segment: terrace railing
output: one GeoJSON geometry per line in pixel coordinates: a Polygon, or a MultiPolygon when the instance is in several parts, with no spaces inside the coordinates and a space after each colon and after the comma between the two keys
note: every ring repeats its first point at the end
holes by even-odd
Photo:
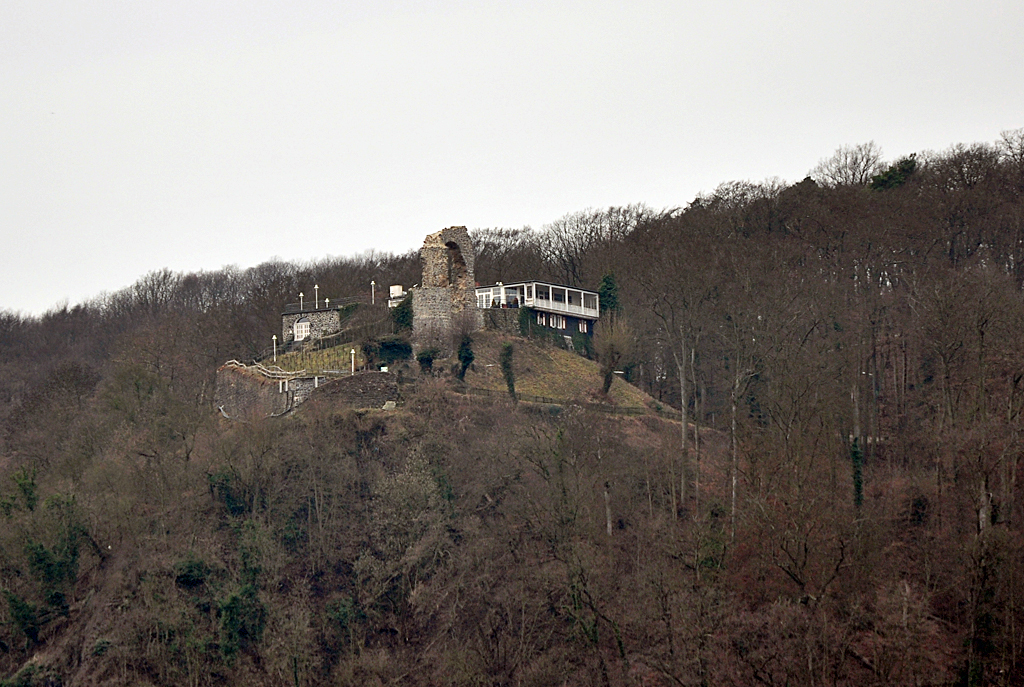
{"type": "Polygon", "coordinates": [[[569,304],[548,298],[538,297],[524,299],[524,306],[538,308],[566,314],[582,315],[596,318],[600,315],[598,308],[589,308],[581,305],[569,304]]]}

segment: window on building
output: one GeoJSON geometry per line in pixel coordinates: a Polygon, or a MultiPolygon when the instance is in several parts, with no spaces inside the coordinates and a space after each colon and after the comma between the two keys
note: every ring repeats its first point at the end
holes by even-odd
{"type": "Polygon", "coordinates": [[[579,332],[584,333],[588,333],[588,322],[584,320],[580,320],[578,323],[579,332]]]}
{"type": "Polygon", "coordinates": [[[310,321],[306,318],[302,318],[295,323],[294,328],[294,337],[296,341],[302,341],[310,335],[310,321]]]}
{"type": "Polygon", "coordinates": [[[488,308],[488,295],[486,294],[477,293],[477,308],[488,308]]]}
{"type": "Polygon", "coordinates": [[[566,321],[565,317],[560,315],[553,314],[549,316],[550,326],[557,329],[566,329],[566,321]]]}
{"type": "Polygon", "coordinates": [[[546,318],[546,314],[542,312],[537,312],[537,324],[543,326],[547,324],[546,318]]]}

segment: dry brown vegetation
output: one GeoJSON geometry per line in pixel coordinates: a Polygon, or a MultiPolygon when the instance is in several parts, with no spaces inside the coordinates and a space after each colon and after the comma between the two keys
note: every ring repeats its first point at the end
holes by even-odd
{"type": "MultiPolygon", "coordinates": [[[[549,344],[478,333],[464,383],[453,376],[454,357],[422,377],[407,363],[404,405],[394,412],[342,410],[323,392],[285,418],[224,422],[212,407],[214,371],[224,360],[264,357],[289,297],[314,282],[333,297],[360,294],[367,283],[416,283],[416,256],[382,256],[185,275],[155,272],[124,291],[35,318],[0,312],[0,677],[6,684],[279,685],[1014,685],[1024,683],[1024,460],[1024,131],[992,144],[961,145],[884,165],[871,146],[842,149],[800,184],[732,182],[678,210],[659,212],[640,206],[574,213],[543,229],[477,231],[479,281],[537,278],[604,290],[635,335],[632,356],[615,361],[636,389],[617,378],[604,398],[597,365],[549,344]],[[516,392],[573,400],[565,405],[512,403],[500,366],[502,345],[511,341],[516,392]],[[674,407],[688,418],[687,429],[652,412],[635,418],[595,412],[593,403],[674,407]],[[494,396],[468,395],[471,387],[492,389],[494,396]]],[[[366,337],[387,333],[386,312],[362,309],[366,337]]]]}

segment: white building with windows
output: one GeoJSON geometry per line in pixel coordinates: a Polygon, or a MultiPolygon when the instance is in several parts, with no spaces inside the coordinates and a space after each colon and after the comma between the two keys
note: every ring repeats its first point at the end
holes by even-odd
{"type": "Polygon", "coordinates": [[[560,330],[567,335],[578,332],[590,335],[593,331],[593,326],[600,314],[599,293],[578,288],[537,281],[526,281],[506,284],[500,282],[495,285],[476,287],[477,305],[479,309],[498,308],[531,308],[538,325],[560,330]]]}
{"type": "Polygon", "coordinates": [[[396,308],[408,294],[402,285],[391,285],[389,293],[388,308],[396,308]]]}
{"type": "Polygon", "coordinates": [[[316,340],[329,335],[337,333],[341,330],[341,322],[340,305],[335,305],[333,301],[329,304],[324,299],[317,303],[288,304],[282,314],[282,329],[278,344],[283,347],[316,340]]]}

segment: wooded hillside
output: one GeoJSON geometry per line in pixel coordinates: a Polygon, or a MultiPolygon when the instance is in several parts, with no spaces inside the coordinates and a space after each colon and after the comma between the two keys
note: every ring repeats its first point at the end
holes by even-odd
{"type": "MultiPolygon", "coordinates": [[[[446,368],[419,374],[398,411],[350,411],[315,397],[289,417],[230,423],[212,408],[214,371],[225,360],[261,358],[280,329],[280,308],[315,283],[332,298],[363,294],[369,284],[418,283],[417,256],[388,254],[194,274],[152,273],[125,290],[35,317],[0,312],[0,674],[14,684],[876,685],[1007,685],[1024,683],[1024,508],[1021,467],[1024,390],[1024,129],[997,140],[886,161],[872,144],[840,149],[797,184],[732,182],[677,209],[656,210],[638,205],[572,213],[541,229],[486,229],[475,232],[478,282],[540,279],[596,290],[633,343],[618,366],[639,389],[683,414],[684,425],[658,416],[617,417],[568,404],[559,408],[474,396],[446,368]]],[[[390,334],[390,319],[368,305],[352,317],[364,337],[390,334]]],[[[500,345],[491,342],[486,364],[499,365],[500,345]]],[[[503,388],[496,367],[488,387],[503,388]]]]}

